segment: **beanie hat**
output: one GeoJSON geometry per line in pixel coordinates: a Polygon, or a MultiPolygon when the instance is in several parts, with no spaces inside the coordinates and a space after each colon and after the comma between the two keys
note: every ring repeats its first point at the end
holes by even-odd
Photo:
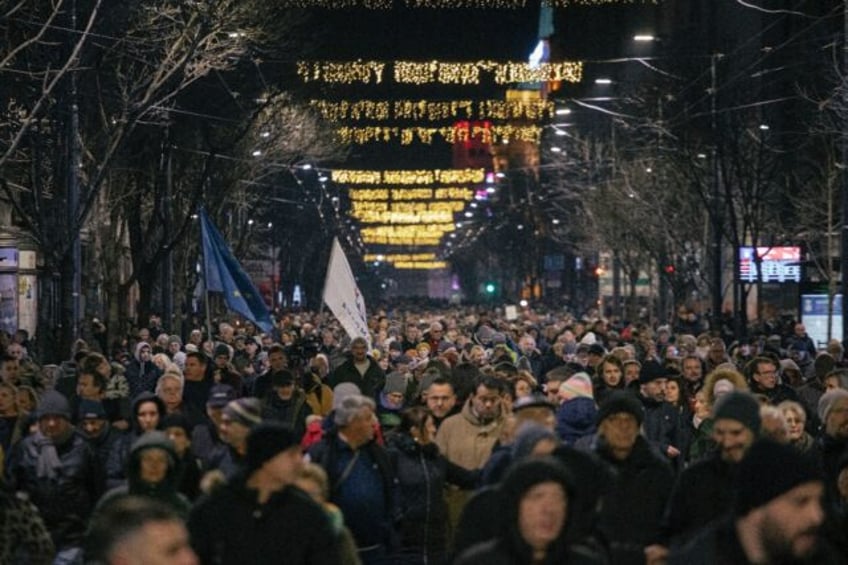
{"type": "Polygon", "coordinates": [[[741,423],[756,434],[759,433],[761,425],[760,412],[760,406],[756,399],[749,393],[740,391],[733,391],[724,395],[716,402],[713,415],[715,421],[722,419],[729,419],[737,421],[741,423]]]}
{"type": "Polygon", "coordinates": [[[342,403],[345,399],[353,395],[360,395],[361,392],[358,386],[353,383],[344,382],[338,384],[333,390],[333,409],[336,410],[342,403]]]}
{"type": "Polygon", "coordinates": [[[511,448],[512,458],[512,462],[514,463],[531,455],[536,446],[542,441],[549,440],[559,445],[560,441],[556,433],[544,426],[529,421],[520,427],[511,448]]]}
{"type": "Polygon", "coordinates": [[[385,384],[383,388],[382,392],[386,394],[397,393],[405,394],[407,387],[407,381],[405,375],[397,372],[393,372],[386,376],[385,384]]]}
{"type": "Polygon", "coordinates": [[[232,420],[238,422],[247,427],[251,428],[261,423],[261,404],[259,400],[255,398],[239,398],[228,403],[222,413],[232,420]]]}
{"type": "Polygon", "coordinates": [[[248,434],[245,460],[246,470],[250,473],[262,467],[265,463],[281,453],[295,447],[299,448],[299,441],[290,425],[277,422],[266,422],[258,425],[248,434]]]}
{"type": "Polygon", "coordinates": [[[642,366],[640,370],[639,379],[639,384],[646,384],[658,379],[667,378],[667,371],[661,364],[654,360],[647,360],[642,366]]]}
{"type": "Polygon", "coordinates": [[[593,398],[593,389],[591,380],[588,374],[581,372],[574,375],[562,383],[559,388],[559,396],[567,401],[575,398],[593,398]]]}
{"type": "Polygon", "coordinates": [[[795,448],[768,440],[761,440],[753,444],[739,465],[738,488],[734,509],[736,516],[743,516],[752,510],[762,506],[796,487],[805,483],[823,480],[814,458],[805,456],[795,448]]]}
{"type": "Polygon", "coordinates": [[[168,344],[176,343],[181,345],[182,347],[182,342],[181,338],[177,335],[170,335],[168,339],[168,344]]]}
{"type": "Polygon", "coordinates": [[[592,354],[602,356],[606,354],[606,351],[602,344],[596,342],[591,344],[588,349],[588,354],[592,354]]]}
{"type": "Polygon", "coordinates": [[[82,399],[79,405],[78,412],[79,420],[94,419],[106,419],[107,417],[104,407],[101,401],[86,399],[82,399]]]}
{"type": "Polygon", "coordinates": [[[223,408],[231,401],[235,399],[235,392],[232,386],[221,383],[213,386],[210,391],[207,402],[207,406],[214,408],[223,408]]]}
{"type": "Polygon", "coordinates": [[[435,380],[442,377],[441,372],[434,368],[428,368],[421,377],[417,391],[417,394],[422,394],[428,390],[435,380]]]}
{"type": "Polygon", "coordinates": [[[37,407],[37,413],[39,418],[47,416],[60,416],[70,421],[71,419],[71,409],[68,401],[66,397],[57,391],[53,390],[44,393],[37,407]]]}
{"type": "Polygon", "coordinates": [[[294,375],[289,371],[284,369],[279,371],[275,371],[271,373],[271,383],[273,387],[278,387],[290,385],[294,384],[294,375]]]}
{"type": "Polygon", "coordinates": [[[848,399],[848,390],[842,389],[833,389],[824,394],[819,400],[817,412],[820,420],[824,425],[826,423],[831,411],[840,399],[848,399]]]}
{"type": "Polygon", "coordinates": [[[165,430],[174,427],[182,428],[188,436],[191,436],[192,428],[191,424],[183,414],[174,412],[165,416],[162,421],[162,429],[165,430]]]}
{"type": "Polygon", "coordinates": [[[541,394],[531,394],[517,399],[514,403],[512,409],[514,415],[525,409],[530,408],[546,408],[553,412],[557,409],[556,405],[547,399],[547,397],[541,394]]]}
{"type": "Polygon", "coordinates": [[[217,345],[214,350],[214,354],[213,357],[225,356],[229,359],[231,355],[230,351],[230,347],[227,345],[222,343],[217,345]]]}
{"type": "Polygon", "coordinates": [[[618,413],[627,413],[633,415],[640,426],[644,419],[644,410],[641,403],[632,392],[621,390],[615,390],[607,396],[600,406],[597,415],[597,423],[599,424],[608,417],[618,413]]]}

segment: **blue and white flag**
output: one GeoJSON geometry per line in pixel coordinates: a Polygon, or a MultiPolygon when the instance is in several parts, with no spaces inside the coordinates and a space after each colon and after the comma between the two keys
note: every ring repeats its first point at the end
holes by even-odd
{"type": "Polygon", "coordinates": [[[323,300],[351,338],[363,337],[371,349],[371,341],[364,299],[359,290],[346,257],[337,238],[333,242],[328,268],[323,296],[323,300]]]}

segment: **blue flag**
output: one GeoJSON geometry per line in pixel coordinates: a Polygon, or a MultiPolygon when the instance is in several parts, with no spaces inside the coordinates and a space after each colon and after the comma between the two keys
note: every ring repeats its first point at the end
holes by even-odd
{"type": "Polygon", "coordinates": [[[199,213],[201,224],[201,233],[204,268],[204,279],[207,291],[222,292],[228,307],[253,322],[265,332],[270,332],[273,328],[271,315],[264,301],[249,277],[232,254],[223,237],[210,220],[204,208],[201,207],[199,213]]]}

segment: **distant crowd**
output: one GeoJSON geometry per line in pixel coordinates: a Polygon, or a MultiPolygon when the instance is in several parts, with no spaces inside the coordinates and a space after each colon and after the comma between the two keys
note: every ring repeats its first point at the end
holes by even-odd
{"type": "Polygon", "coordinates": [[[102,330],[88,343],[79,340],[62,364],[41,364],[25,331],[0,335],[0,525],[0,563],[114,564],[225,563],[460,565],[577,563],[614,565],[848,563],[848,359],[841,341],[815,344],[799,321],[741,340],[709,329],[683,306],[672,324],[657,326],[577,318],[564,312],[520,309],[508,318],[503,311],[457,308],[380,311],[369,319],[369,335],[350,338],[329,313],[300,312],[281,315],[273,332],[261,333],[251,322],[224,322],[180,336],[166,332],[158,315],[125,339],[107,345],[102,330]]]}

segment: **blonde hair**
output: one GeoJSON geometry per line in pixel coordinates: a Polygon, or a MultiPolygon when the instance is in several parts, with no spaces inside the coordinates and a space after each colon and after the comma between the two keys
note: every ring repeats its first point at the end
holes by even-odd
{"type": "Polygon", "coordinates": [[[329,499],[329,481],[327,473],[321,466],[314,463],[309,462],[302,465],[297,474],[296,480],[306,480],[313,481],[319,488],[322,497],[325,501],[329,499]]]}

